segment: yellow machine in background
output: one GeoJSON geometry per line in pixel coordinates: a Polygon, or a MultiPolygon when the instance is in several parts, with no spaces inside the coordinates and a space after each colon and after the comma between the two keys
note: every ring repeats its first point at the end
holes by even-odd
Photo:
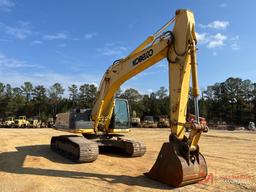
{"type": "Polygon", "coordinates": [[[199,181],[205,178],[207,174],[207,168],[205,160],[202,154],[200,153],[198,144],[201,133],[207,130],[205,125],[200,124],[199,117],[198,99],[199,93],[197,71],[195,26],[193,13],[188,10],[176,10],[176,16],[172,19],[153,35],[149,37],[129,55],[114,62],[105,73],[100,84],[95,103],[92,109],[88,109],[81,111],[75,111],[57,115],[56,124],[56,129],[77,133],[82,133],[84,137],[72,136],[64,136],[52,137],[51,144],[51,148],[55,151],[77,162],[90,162],[96,160],[98,153],[98,148],[102,146],[107,147],[118,147],[131,156],[140,156],[144,154],[146,150],[145,146],[142,142],[124,139],[118,134],[130,131],[130,120],[129,109],[127,101],[115,98],[115,93],[123,83],[161,60],[166,58],[169,64],[170,118],[170,126],[171,132],[168,142],[164,143],[155,164],[152,168],[146,175],[151,178],[167,184],[176,187],[199,181]],[[187,107],[190,83],[190,79],[192,79],[192,91],[195,103],[195,121],[189,123],[191,131],[187,137],[185,134],[185,130],[187,107]],[[167,27],[173,23],[175,23],[172,31],[166,31],[167,27]]]}
{"type": "Polygon", "coordinates": [[[144,128],[157,128],[157,124],[154,120],[154,117],[152,116],[145,116],[143,117],[142,126],[144,128]]]}
{"type": "Polygon", "coordinates": [[[159,119],[157,125],[158,128],[165,128],[170,127],[170,125],[169,118],[166,116],[159,116],[159,119]]]}
{"type": "Polygon", "coordinates": [[[138,118],[136,111],[133,111],[132,113],[131,122],[131,126],[134,127],[141,127],[141,121],[139,116],[138,118]]]}
{"type": "Polygon", "coordinates": [[[14,117],[6,117],[8,118],[4,121],[3,126],[6,127],[10,127],[10,128],[14,127],[15,123],[15,121],[14,117]]]}
{"type": "Polygon", "coordinates": [[[16,120],[15,118],[15,122],[14,126],[18,128],[23,128],[28,127],[29,123],[29,122],[26,118],[26,116],[19,116],[16,120]]]}
{"type": "Polygon", "coordinates": [[[28,127],[33,128],[41,128],[42,127],[42,123],[39,117],[40,116],[34,116],[30,118],[29,117],[29,122],[28,127]]]}

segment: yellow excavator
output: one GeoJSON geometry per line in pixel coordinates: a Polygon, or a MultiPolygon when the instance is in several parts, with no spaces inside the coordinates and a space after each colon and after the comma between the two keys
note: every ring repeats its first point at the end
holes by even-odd
{"type": "Polygon", "coordinates": [[[128,104],[127,100],[115,98],[115,93],[123,83],[161,60],[167,58],[169,65],[170,119],[170,127],[171,131],[168,142],[164,143],[162,147],[155,163],[149,172],[145,174],[150,178],[172,186],[177,187],[197,182],[204,179],[207,175],[207,167],[206,162],[203,156],[199,151],[199,139],[202,132],[207,132],[207,126],[204,124],[200,124],[198,102],[199,93],[197,71],[196,45],[197,41],[195,33],[195,27],[194,16],[192,12],[188,10],[177,10],[174,18],[169,21],[159,30],[154,35],[150,36],[131,53],[126,57],[115,61],[106,71],[101,81],[94,105],[92,109],[76,110],[66,113],[58,114],[56,119],[55,128],[59,130],[82,134],[81,136],[75,135],[65,135],[52,137],[51,142],[51,149],[62,155],[76,162],[91,162],[97,159],[99,148],[104,147],[118,148],[130,156],[135,157],[142,156],[146,151],[146,146],[141,142],[124,138],[122,134],[130,131],[130,117],[128,104]],[[192,90],[195,106],[195,121],[189,123],[186,122],[187,106],[190,84],[190,79],[192,79],[192,90]],[[185,135],[185,127],[189,126],[190,131],[189,135],[185,135]],[[173,23],[175,23],[172,32],[166,29],[173,23]]]}

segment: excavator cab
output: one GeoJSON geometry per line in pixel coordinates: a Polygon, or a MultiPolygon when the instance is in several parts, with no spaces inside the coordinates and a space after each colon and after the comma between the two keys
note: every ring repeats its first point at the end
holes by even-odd
{"type": "Polygon", "coordinates": [[[112,132],[116,130],[117,128],[118,132],[120,130],[126,131],[124,130],[129,131],[130,127],[130,118],[129,105],[127,100],[126,99],[116,98],[115,101],[114,111],[113,112],[110,124],[110,131],[112,132]]]}
{"type": "MultiPolygon", "coordinates": [[[[92,133],[94,132],[92,120],[91,122],[91,114],[92,110],[89,108],[87,109],[74,109],[69,112],[57,114],[55,125],[56,129],[68,131],[73,132],[92,133]]],[[[130,120],[129,105],[127,100],[126,99],[116,98],[114,107],[109,127],[110,127],[109,132],[112,133],[116,132],[120,133],[121,132],[125,132],[125,133],[130,131],[130,120]]]]}

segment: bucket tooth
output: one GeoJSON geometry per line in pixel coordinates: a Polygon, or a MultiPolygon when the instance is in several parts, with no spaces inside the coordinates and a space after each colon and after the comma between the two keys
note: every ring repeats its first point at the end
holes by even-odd
{"type": "Polygon", "coordinates": [[[199,147],[195,152],[189,152],[188,146],[181,142],[183,141],[170,140],[170,143],[164,143],[159,154],[155,163],[149,172],[144,174],[152,179],[156,180],[160,182],[174,187],[178,187],[183,186],[189,184],[195,183],[204,179],[207,175],[207,167],[206,162],[203,156],[199,151],[199,147]],[[180,145],[176,142],[180,142],[183,144],[180,145]]]}

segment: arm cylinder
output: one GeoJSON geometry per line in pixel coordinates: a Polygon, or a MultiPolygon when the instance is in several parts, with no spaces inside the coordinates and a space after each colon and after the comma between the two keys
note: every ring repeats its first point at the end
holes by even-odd
{"type": "Polygon", "coordinates": [[[192,92],[194,99],[195,113],[196,119],[196,123],[199,123],[199,103],[198,105],[199,89],[198,82],[197,65],[196,50],[195,41],[193,41],[190,46],[191,63],[192,79],[192,83],[193,87],[192,88],[192,92]]]}

